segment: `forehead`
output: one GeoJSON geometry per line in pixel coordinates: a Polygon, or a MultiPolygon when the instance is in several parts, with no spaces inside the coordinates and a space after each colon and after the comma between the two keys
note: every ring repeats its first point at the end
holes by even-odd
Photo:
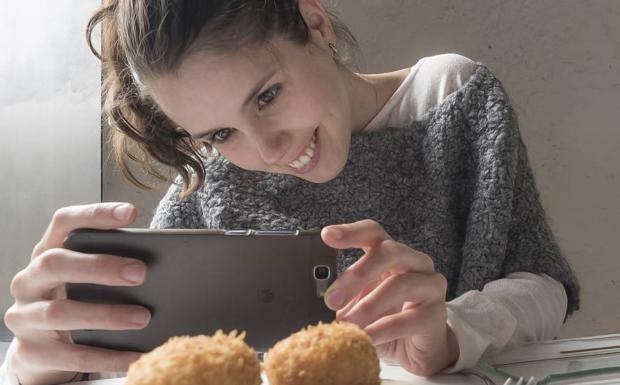
{"type": "Polygon", "coordinates": [[[238,112],[248,92],[267,74],[286,66],[286,53],[287,47],[277,43],[271,43],[259,47],[242,49],[238,51],[227,53],[214,53],[207,50],[196,51],[188,55],[180,64],[177,71],[156,76],[147,82],[153,97],[161,109],[173,120],[184,128],[199,127],[198,122],[205,119],[203,113],[209,112],[209,123],[214,123],[218,116],[226,117],[238,112]]]}

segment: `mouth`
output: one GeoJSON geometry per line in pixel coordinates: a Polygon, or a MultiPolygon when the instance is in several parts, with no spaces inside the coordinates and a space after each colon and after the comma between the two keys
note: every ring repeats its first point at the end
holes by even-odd
{"type": "Polygon", "coordinates": [[[295,173],[300,174],[306,173],[313,169],[318,162],[319,154],[318,129],[317,127],[312,137],[306,146],[301,152],[297,159],[289,163],[288,162],[288,166],[295,170],[295,173]]]}

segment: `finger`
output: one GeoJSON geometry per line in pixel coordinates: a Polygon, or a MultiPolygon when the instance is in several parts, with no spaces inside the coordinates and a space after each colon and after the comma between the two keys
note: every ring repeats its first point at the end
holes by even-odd
{"type": "Polygon", "coordinates": [[[128,203],[116,202],[106,202],[86,205],[72,206],[62,208],[56,211],[47,229],[39,243],[35,246],[32,257],[35,258],[47,249],[61,247],[65,239],[70,232],[78,228],[112,229],[128,225],[134,222],[137,214],[135,207],[128,203]]]}
{"type": "Polygon", "coordinates": [[[325,294],[325,302],[330,309],[338,310],[359,292],[367,283],[375,280],[385,273],[400,274],[407,272],[434,272],[434,265],[432,259],[427,255],[412,249],[401,243],[391,240],[385,240],[372,249],[347,269],[334,281],[325,294]]]}
{"type": "Polygon", "coordinates": [[[17,340],[14,353],[19,356],[21,365],[34,372],[51,371],[64,371],[88,373],[99,372],[126,372],[130,364],[139,358],[141,353],[137,352],[119,351],[94,347],[57,342],[51,344],[47,342],[38,344],[17,340]]]}
{"type": "Polygon", "coordinates": [[[25,269],[16,275],[11,284],[11,293],[17,301],[32,302],[42,299],[53,299],[52,293],[54,289],[66,283],[89,283],[113,286],[133,286],[141,284],[145,279],[147,271],[146,265],[138,259],[102,254],[87,254],[64,249],[57,248],[47,250],[42,254],[25,269]]]}
{"type": "Polygon", "coordinates": [[[444,303],[438,303],[433,305],[414,308],[408,308],[401,312],[384,317],[371,324],[364,329],[368,334],[372,340],[374,345],[380,345],[400,339],[405,338],[416,338],[421,341],[415,347],[425,351],[431,351],[437,347],[432,344],[440,342],[443,335],[445,336],[447,324],[446,308],[444,303]]]}
{"type": "Polygon", "coordinates": [[[348,313],[359,301],[361,299],[376,288],[382,281],[382,279],[376,279],[368,284],[363,290],[350,301],[341,309],[336,312],[336,319],[339,320],[346,316],[348,313]]]}
{"type": "Polygon", "coordinates": [[[411,308],[445,301],[445,278],[439,273],[432,274],[406,273],[391,276],[385,280],[374,290],[358,302],[347,314],[342,320],[356,324],[362,328],[364,328],[382,317],[402,311],[405,303],[411,308]]]}
{"type": "Polygon", "coordinates": [[[95,330],[129,330],[142,329],[147,326],[150,320],[150,310],[138,305],[93,304],[63,299],[48,301],[42,301],[19,305],[10,318],[10,327],[16,335],[26,339],[36,330],[44,330],[65,331],[86,329],[95,330]]]}
{"type": "Polygon", "coordinates": [[[321,234],[323,240],[328,246],[339,249],[356,248],[360,248],[366,251],[370,248],[375,246],[384,240],[392,239],[385,231],[380,224],[373,220],[368,219],[348,224],[343,224],[327,226],[322,229],[321,234]]]}
{"type": "Polygon", "coordinates": [[[378,286],[384,280],[393,274],[388,272],[384,272],[379,278],[375,280],[370,282],[359,294],[350,301],[341,309],[336,312],[338,319],[345,317],[348,312],[355,306],[360,299],[364,297],[378,286]]]}

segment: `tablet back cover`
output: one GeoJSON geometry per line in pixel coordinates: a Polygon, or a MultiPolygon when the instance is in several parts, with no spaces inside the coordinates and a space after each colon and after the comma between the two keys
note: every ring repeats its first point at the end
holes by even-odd
{"type": "Polygon", "coordinates": [[[148,269],[146,280],[141,286],[125,287],[67,283],[68,298],[84,302],[107,304],[139,304],[151,309],[151,320],[145,329],[120,331],[98,330],[74,330],[71,335],[76,343],[114,349],[146,352],[165,342],[170,336],[183,335],[212,334],[219,329],[228,332],[234,329],[246,332],[246,342],[258,351],[266,351],[277,341],[310,324],[333,321],[335,314],[325,306],[323,298],[318,294],[313,268],[318,265],[329,266],[331,272],[327,285],[336,278],[336,251],[325,245],[318,234],[302,234],[295,236],[269,235],[226,235],[223,231],[195,230],[172,230],[142,231],[130,229],[118,230],[80,230],[71,234],[64,243],[66,248],[86,253],[103,253],[136,258],[146,262],[148,269]]]}

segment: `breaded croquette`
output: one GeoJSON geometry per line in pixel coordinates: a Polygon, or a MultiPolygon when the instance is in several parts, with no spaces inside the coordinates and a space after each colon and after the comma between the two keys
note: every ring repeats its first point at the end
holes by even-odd
{"type": "Polygon", "coordinates": [[[195,336],[182,336],[172,337],[165,343],[148,353],[144,354],[136,361],[130,365],[125,385],[260,385],[260,366],[255,351],[244,342],[245,333],[238,335],[235,330],[228,335],[219,330],[212,336],[199,335],[195,336]]]}
{"type": "Polygon", "coordinates": [[[377,354],[369,336],[357,326],[351,323],[333,322],[334,323],[307,327],[278,342],[268,352],[263,367],[271,385],[376,385],[380,384],[379,374],[380,370],[377,354]]]}

